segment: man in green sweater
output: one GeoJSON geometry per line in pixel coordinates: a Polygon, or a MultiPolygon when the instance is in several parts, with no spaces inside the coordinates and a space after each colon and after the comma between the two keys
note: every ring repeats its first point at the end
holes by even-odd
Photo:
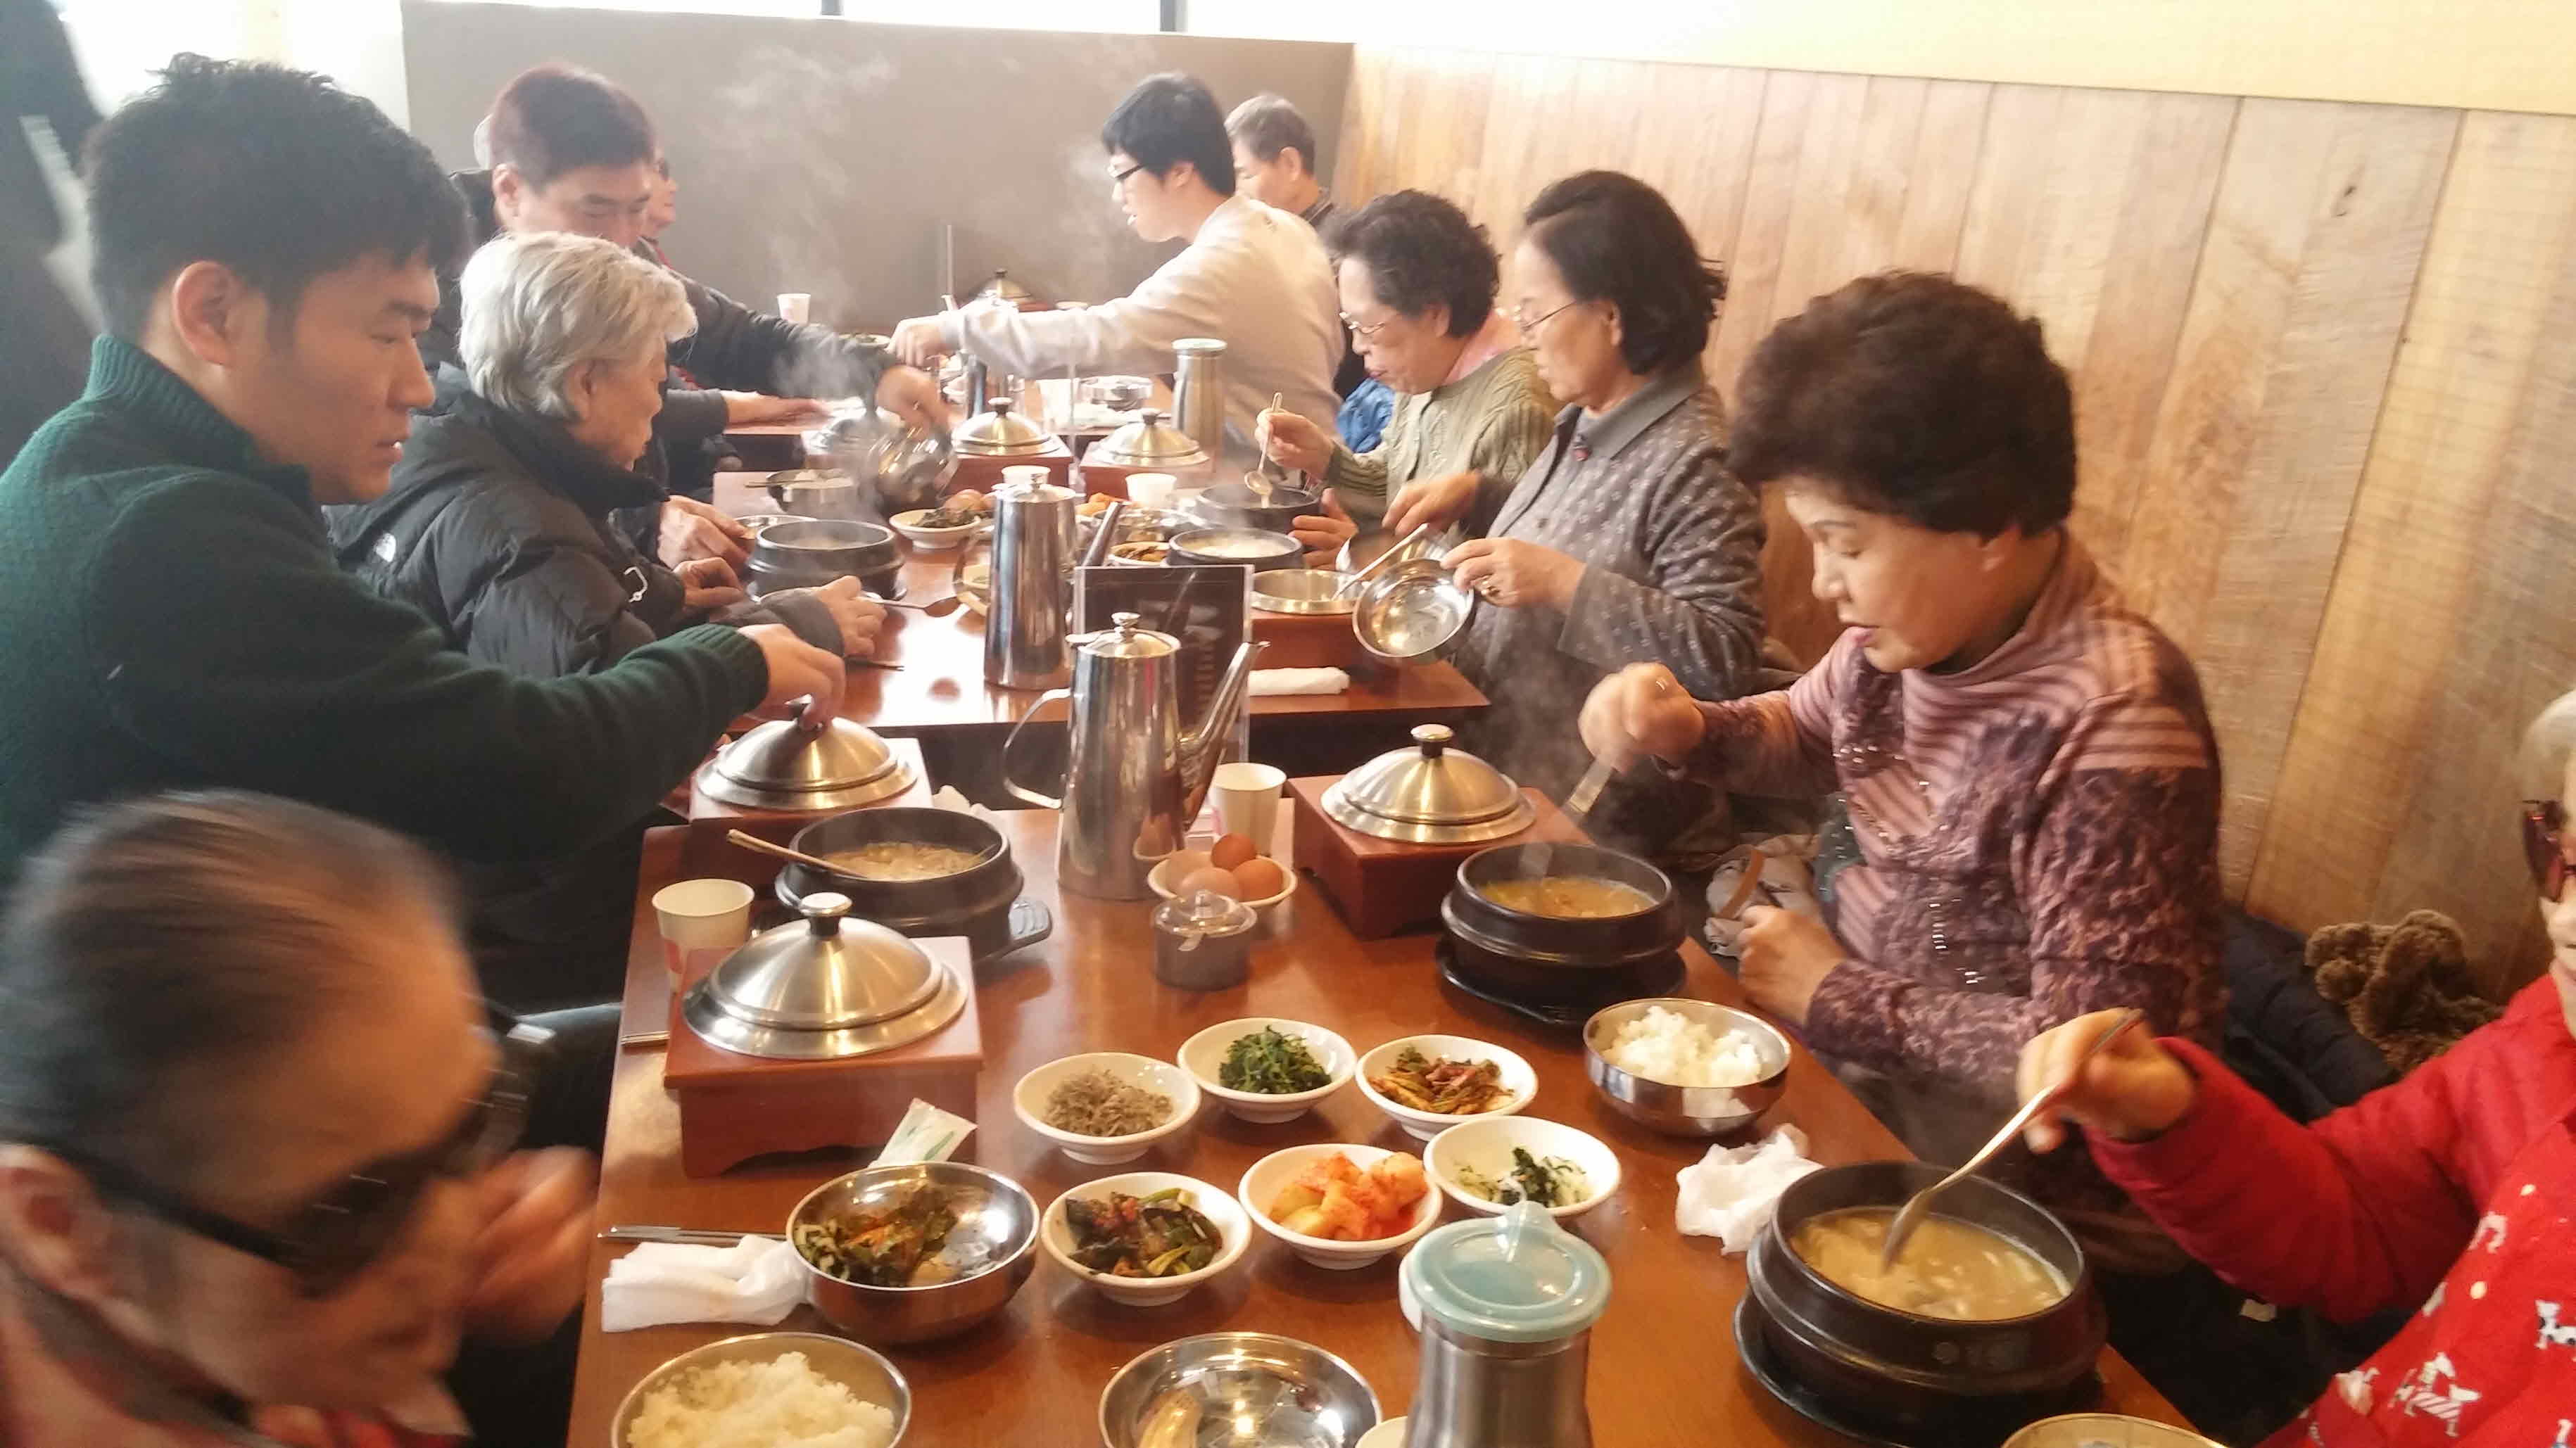
{"type": "Polygon", "coordinates": [[[471,662],[423,615],[372,592],[335,566],[317,505],[368,500],[384,492],[414,408],[433,398],[414,340],[439,303],[438,275],[464,248],[461,208],[430,154],[367,102],[299,71],[183,57],[95,137],[88,176],[96,287],[110,333],[96,341],[86,394],[40,429],[0,480],[0,879],[84,803],[172,787],[230,785],[296,797],[380,821],[472,861],[563,856],[641,817],[702,758],[727,723],[745,711],[805,697],[818,723],[838,707],[843,665],[781,627],[691,628],[593,674],[536,680],[471,662]]]}

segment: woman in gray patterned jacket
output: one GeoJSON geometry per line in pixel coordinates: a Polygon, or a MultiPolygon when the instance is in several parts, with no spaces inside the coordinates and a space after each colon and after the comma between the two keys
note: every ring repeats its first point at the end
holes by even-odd
{"type": "MultiPolygon", "coordinates": [[[[1566,404],[1538,457],[1511,492],[1485,534],[1450,551],[1446,561],[1481,600],[1453,659],[1494,703],[1464,731],[1466,745],[1515,778],[1561,800],[1591,763],[1575,724],[1591,686],[1632,663],[1663,662],[1696,698],[1731,698],[1755,684],[1761,653],[1760,557],[1765,531],[1757,497],[1728,470],[1725,408],[1698,365],[1725,286],[1663,196],[1630,176],[1594,170],[1551,183],[1529,206],[1513,264],[1512,316],[1549,391],[1566,404]]],[[[1585,821],[1602,842],[1691,865],[1703,856],[1715,798],[1707,789],[1657,779],[1643,785],[1614,780],[1585,821]]],[[[1389,505],[1387,527],[1398,534],[1424,521],[1441,527],[1471,515],[1476,490],[1442,478],[1406,488],[1389,505]]]]}

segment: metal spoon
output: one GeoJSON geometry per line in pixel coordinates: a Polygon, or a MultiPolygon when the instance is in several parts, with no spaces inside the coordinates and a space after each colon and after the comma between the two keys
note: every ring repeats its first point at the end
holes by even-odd
{"type": "Polygon", "coordinates": [[[962,606],[962,600],[954,594],[924,603],[870,597],[884,608],[910,610],[935,618],[948,616],[962,606]]]}
{"type": "Polygon", "coordinates": [[[598,1240],[609,1241],[706,1245],[723,1247],[732,1246],[746,1239],[785,1241],[783,1234],[760,1232],[738,1232],[683,1228],[675,1226],[643,1224],[622,1224],[608,1227],[596,1234],[598,1240]]]}
{"type": "Polygon", "coordinates": [[[728,831],[727,838],[729,842],[744,848],[793,862],[837,876],[847,873],[828,860],[783,846],[734,828],[728,831]]]}
{"type": "Polygon", "coordinates": [[[1354,570],[1349,567],[1352,547],[1358,536],[1346,541],[1336,559],[1336,567],[1344,576],[1333,596],[1337,598],[1348,595],[1367,579],[1382,571],[1396,558],[1416,542],[1430,534],[1430,524],[1419,524],[1400,540],[1379,554],[1366,565],[1354,570]]]}
{"type": "Polygon", "coordinates": [[[2144,1018],[2144,1011],[2133,1007],[2126,1010],[2121,1019],[2101,1034],[2078,1056],[2063,1083],[2034,1095],[1976,1153],[1954,1171],[1908,1200],[1889,1226],[1881,1251],[1881,1267],[1893,1264],[1903,1244],[1929,1212],[1934,1197],[1985,1166],[2043,1112],[2056,1104],[2080,1076],[2085,1066],[2108,1045],[2144,1018]]]}

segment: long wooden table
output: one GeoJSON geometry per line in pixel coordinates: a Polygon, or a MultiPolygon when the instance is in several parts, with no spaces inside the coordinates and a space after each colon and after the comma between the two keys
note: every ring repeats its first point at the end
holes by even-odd
{"type": "MultiPolygon", "coordinates": [[[[1259,1156],[1293,1143],[1344,1141],[1420,1150],[1351,1087],[1292,1124],[1247,1126],[1209,1102],[1194,1125],[1127,1167],[1082,1168],[1017,1123],[1009,1095],[1023,1072],[1072,1052],[1113,1049],[1167,1058],[1197,1029],[1241,1015],[1270,1014],[1325,1024],[1363,1051],[1394,1036],[1440,1029],[1495,1041],[1529,1058],[1541,1083],[1530,1112],[1590,1131],[1619,1152],[1624,1178],[1616,1196],[1573,1225],[1604,1254],[1614,1274],[1613,1302],[1593,1335],[1590,1403],[1597,1442],[1622,1448],[1845,1443],[1778,1405],[1739,1365],[1730,1317],[1746,1286],[1742,1261],[1674,1227],[1675,1173],[1702,1155],[1702,1145],[1652,1135],[1608,1111],[1585,1079],[1579,1045],[1441,986],[1427,935],[1357,941],[1308,879],[1287,903],[1244,988],[1203,996],[1167,989],[1151,978],[1148,904],[1058,896],[1053,873],[1056,815],[1030,810],[997,817],[1034,894],[1057,912],[1053,938],[989,968],[980,982],[986,1062],[978,1090],[980,1127],[963,1155],[1020,1180],[1040,1203],[1099,1175],[1146,1168],[1182,1172],[1229,1190],[1259,1156]]],[[[1415,1383],[1416,1340],[1397,1309],[1394,1259],[1351,1274],[1307,1267],[1274,1239],[1257,1238],[1244,1263],[1220,1282],[1165,1308],[1119,1308],[1045,1259],[1002,1317],[953,1342],[892,1350],[916,1395],[911,1443],[926,1448],[1089,1448],[1102,1386],[1124,1362],[1162,1341],[1215,1330],[1263,1330],[1299,1337],[1341,1355],[1369,1379],[1389,1416],[1405,1412],[1415,1383]]],[[[716,1179],[690,1180],[678,1168],[677,1111],[661,1088],[660,1049],[637,1046],[620,1059],[607,1135],[599,1221],[775,1231],[807,1189],[859,1160],[840,1153],[755,1163],[716,1179]]],[[[770,865],[696,826],[657,832],[646,842],[627,1007],[629,1032],[662,1028],[668,1000],[647,899],[669,880],[710,873],[766,882],[770,865]]],[[[651,1367],[693,1345],[750,1329],[702,1324],[600,1334],[595,1287],[581,1357],[570,1443],[599,1448],[622,1395],[651,1367]]],[[[1800,1052],[1784,1099],[1762,1125],[1795,1122],[1827,1163],[1903,1155],[1897,1140],[1812,1058],[1800,1052]]],[[[2101,1359],[2105,1408],[2178,1423],[2184,1421],[2115,1354],[2101,1359]]],[[[1689,994],[1741,1005],[1734,980],[1694,946],[1685,948],[1689,994]]],[[[595,1276],[625,1247],[602,1243],[593,1256],[595,1276]]],[[[820,1321],[803,1308],[784,1327],[813,1329],[820,1321]]]]}
{"type": "MultiPolygon", "coordinates": [[[[884,734],[908,735],[947,730],[1007,728],[1035,708],[1040,692],[987,685],[983,675],[983,619],[963,607],[943,619],[892,609],[879,658],[897,669],[856,667],[851,670],[842,713],[884,734]]],[[[1489,704],[1487,698],[1450,664],[1433,663],[1368,675],[1354,674],[1350,690],[1338,695],[1267,696],[1252,700],[1254,720],[1293,719],[1319,724],[1452,722],[1489,704]]],[[[903,575],[904,596],[922,602],[948,595],[955,551],[920,552],[898,539],[906,554],[903,575]]],[[[754,473],[719,473],[713,495],[715,505],[738,517],[773,508],[754,473]]]]}

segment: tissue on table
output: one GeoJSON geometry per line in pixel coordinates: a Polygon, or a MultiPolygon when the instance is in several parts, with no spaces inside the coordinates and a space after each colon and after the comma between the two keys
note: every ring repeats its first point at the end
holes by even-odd
{"type": "Polygon", "coordinates": [[[1295,695],[1334,695],[1346,692],[1350,686],[1350,675],[1340,668],[1284,668],[1253,671],[1249,677],[1249,693],[1256,697],[1295,695]]]}
{"type": "Polygon", "coordinates": [[[795,1249],[783,1239],[752,1236],[730,1247],[646,1242],[609,1264],[601,1295],[601,1330],[614,1332],[670,1323],[739,1322],[773,1327],[805,1300],[805,1271],[795,1249]]]}
{"type": "Polygon", "coordinates": [[[1682,1233],[1718,1237],[1725,1254],[1746,1252],[1758,1234],[1768,1225],[1781,1195],[1790,1184],[1821,1166],[1803,1156],[1807,1140],[1796,1127],[1783,1125],[1756,1144],[1736,1147],[1711,1147],[1700,1163],[1679,1171],[1675,1221],[1682,1233]]]}

